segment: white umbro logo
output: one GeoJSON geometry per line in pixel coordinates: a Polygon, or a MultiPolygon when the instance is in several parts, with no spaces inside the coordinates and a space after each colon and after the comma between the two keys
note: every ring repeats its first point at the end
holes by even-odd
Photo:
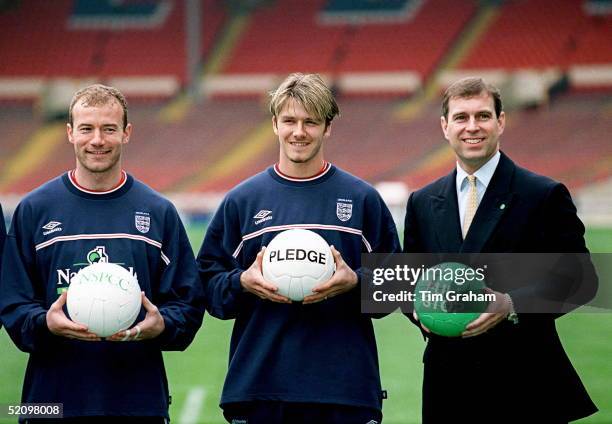
{"type": "Polygon", "coordinates": [[[272,211],[266,210],[261,210],[252,218],[257,219],[259,219],[264,218],[269,215],[272,211]]]}
{"type": "Polygon", "coordinates": [[[61,222],[54,221],[50,221],[50,222],[43,226],[42,228],[48,230],[52,230],[58,226],[61,225],[61,222]]]}
{"type": "Polygon", "coordinates": [[[43,226],[42,225],[42,229],[46,230],[48,230],[43,232],[43,235],[47,235],[54,232],[62,231],[62,230],[61,226],[60,228],[61,222],[54,221],[50,221],[50,222],[43,226]]]}
{"type": "Polygon", "coordinates": [[[254,224],[257,225],[265,221],[271,220],[273,218],[271,214],[272,214],[272,211],[268,210],[260,210],[257,214],[253,216],[253,220],[254,218],[255,220],[254,224]]]}

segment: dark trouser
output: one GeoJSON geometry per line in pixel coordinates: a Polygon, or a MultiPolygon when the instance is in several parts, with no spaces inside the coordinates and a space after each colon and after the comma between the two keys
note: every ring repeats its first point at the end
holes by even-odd
{"type": "Polygon", "coordinates": [[[376,409],[333,404],[305,403],[298,403],[274,401],[253,401],[255,402],[234,403],[224,405],[224,415],[228,422],[232,424],[308,424],[316,423],[321,424],[380,424],[382,420],[382,413],[376,409]]]}
{"type": "Polygon", "coordinates": [[[562,417],[560,409],[544,408],[542,400],[547,394],[542,391],[534,390],[535,382],[521,382],[516,378],[516,374],[508,370],[507,363],[496,367],[491,365],[480,368],[457,360],[457,363],[425,362],[424,369],[422,411],[422,424],[455,423],[486,424],[515,424],[532,423],[565,424],[569,421],[562,417]]]}

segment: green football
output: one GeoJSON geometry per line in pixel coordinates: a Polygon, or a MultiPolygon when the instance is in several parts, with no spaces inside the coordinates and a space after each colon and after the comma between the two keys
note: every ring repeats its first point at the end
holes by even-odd
{"type": "Polygon", "coordinates": [[[456,262],[445,262],[429,268],[422,274],[415,286],[415,300],[414,307],[422,324],[435,334],[448,337],[459,337],[467,325],[485,311],[488,305],[488,295],[484,292],[485,285],[483,269],[478,268],[474,269],[466,265],[456,262]]]}

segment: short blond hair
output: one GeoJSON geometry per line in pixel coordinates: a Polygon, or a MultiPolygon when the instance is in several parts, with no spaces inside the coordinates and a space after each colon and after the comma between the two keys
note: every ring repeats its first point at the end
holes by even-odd
{"type": "Polygon", "coordinates": [[[72,127],[73,123],[73,109],[77,102],[83,99],[83,105],[87,107],[93,107],[106,105],[113,100],[113,99],[119,103],[123,110],[123,129],[127,128],[128,118],[128,113],[127,102],[123,94],[116,88],[99,84],[93,84],[77,91],[72,98],[69,108],[69,122],[72,127]]]}
{"type": "Polygon", "coordinates": [[[340,111],[333,94],[329,87],[325,84],[322,78],[317,74],[311,74],[293,73],[286,78],[276,90],[270,92],[271,98],[269,108],[272,115],[276,118],[280,113],[288,100],[293,99],[302,105],[306,111],[319,120],[325,121],[326,125],[329,125],[335,117],[340,115],[340,111]]]}

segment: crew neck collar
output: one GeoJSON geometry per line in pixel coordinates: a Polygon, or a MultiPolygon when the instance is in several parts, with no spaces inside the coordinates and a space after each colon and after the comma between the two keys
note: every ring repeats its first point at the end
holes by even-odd
{"type": "Polygon", "coordinates": [[[307,177],[293,177],[286,174],[280,171],[279,163],[276,163],[273,167],[274,171],[276,172],[278,176],[284,179],[291,181],[298,182],[313,181],[325,175],[331,168],[331,164],[325,160],[321,169],[315,174],[311,176],[307,177]]]}
{"type": "Polygon", "coordinates": [[[335,173],[335,166],[326,161],[320,171],[314,175],[302,178],[289,176],[281,172],[277,164],[269,167],[268,172],[275,180],[285,184],[299,186],[304,185],[317,184],[326,180],[335,173]]]}
{"type": "Polygon", "coordinates": [[[75,170],[72,170],[65,173],[63,177],[64,183],[69,190],[74,193],[83,197],[94,199],[105,199],[119,196],[128,190],[131,186],[134,179],[123,170],[121,172],[121,177],[117,185],[108,190],[100,191],[88,189],[80,185],[77,181],[75,175],[75,170]]]}

